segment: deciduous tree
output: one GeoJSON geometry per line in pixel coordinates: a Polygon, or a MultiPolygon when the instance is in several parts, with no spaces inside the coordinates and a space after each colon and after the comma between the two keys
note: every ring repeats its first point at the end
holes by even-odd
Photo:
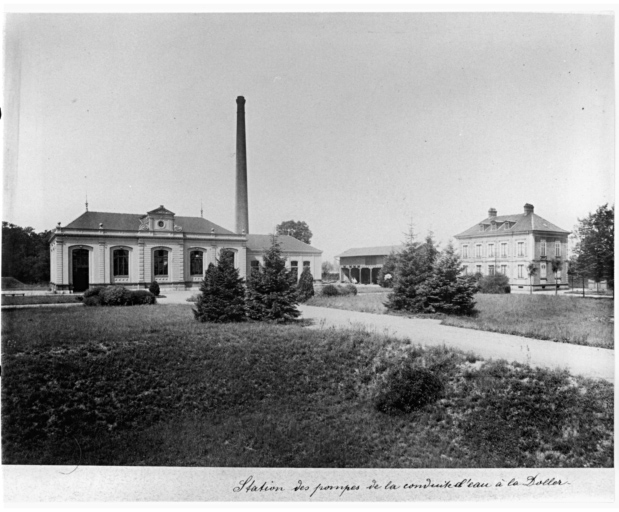
{"type": "Polygon", "coordinates": [[[575,249],[578,265],[583,273],[598,282],[605,278],[609,287],[614,287],[614,205],[609,208],[606,204],[599,207],[596,212],[583,219],[579,219],[579,223],[575,228],[575,234],[577,242],[575,249]]]}
{"type": "Polygon", "coordinates": [[[276,226],[276,233],[280,235],[289,235],[309,245],[313,235],[306,222],[290,220],[289,221],[285,221],[276,226]]]}

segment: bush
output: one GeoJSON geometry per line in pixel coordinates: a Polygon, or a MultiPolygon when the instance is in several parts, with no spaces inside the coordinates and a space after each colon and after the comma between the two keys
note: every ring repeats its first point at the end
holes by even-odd
{"type": "Polygon", "coordinates": [[[300,302],[304,302],[308,300],[313,297],[315,293],[313,283],[314,280],[309,268],[310,267],[305,267],[300,277],[299,282],[297,286],[297,294],[300,302]]]}
{"type": "Polygon", "coordinates": [[[509,278],[501,273],[497,273],[493,275],[482,276],[478,284],[480,293],[497,294],[510,293],[509,278]]]}
{"type": "Polygon", "coordinates": [[[91,295],[93,296],[85,297],[83,298],[83,302],[85,306],[101,306],[102,304],[101,297],[98,295],[91,295]]]}
{"type": "Polygon", "coordinates": [[[100,292],[106,287],[99,286],[98,287],[90,288],[83,293],[83,298],[85,299],[89,297],[99,296],[100,292]]]}
{"type": "Polygon", "coordinates": [[[87,290],[84,294],[82,300],[85,306],[119,306],[142,305],[150,305],[156,303],[156,296],[147,290],[129,290],[121,286],[108,286],[106,287],[98,287],[87,290]]]}
{"type": "Polygon", "coordinates": [[[327,284],[329,285],[324,286],[321,291],[321,294],[325,296],[335,296],[339,295],[339,292],[335,285],[327,284]]]}
{"type": "Polygon", "coordinates": [[[403,413],[409,413],[437,400],[442,396],[444,389],[443,383],[435,373],[417,364],[409,357],[398,363],[396,367],[388,371],[387,375],[374,398],[374,406],[378,411],[392,415],[403,413]]]}
{"type": "Polygon", "coordinates": [[[156,298],[154,294],[147,290],[131,290],[130,293],[130,304],[135,305],[150,305],[156,303],[156,298]]]}
{"type": "Polygon", "coordinates": [[[160,294],[160,288],[159,284],[155,281],[149,285],[149,291],[156,297],[158,297],[160,294]]]}
{"type": "Polygon", "coordinates": [[[353,295],[357,295],[358,291],[357,287],[355,285],[351,284],[348,284],[343,287],[347,290],[348,293],[353,295]]]}
{"type": "Polygon", "coordinates": [[[102,305],[107,306],[122,306],[131,304],[131,291],[122,286],[108,286],[99,292],[99,296],[101,299],[102,305]]]}

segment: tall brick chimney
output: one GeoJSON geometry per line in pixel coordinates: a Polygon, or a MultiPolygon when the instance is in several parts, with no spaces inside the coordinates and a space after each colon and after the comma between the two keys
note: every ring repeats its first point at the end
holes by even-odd
{"type": "Polygon", "coordinates": [[[497,215],[497,210],[494,208],[490,208],[488,211],[488,217],[496,217],[497,215]]]}
{"type": "Polygon", "coordinates": [[[525,216],[533,213],[534,211],[534,206],[528,203],[527,202],[524,206],[524,214],[525,216]]]}
{"type": "Polygon", "coordinates": [[[245,130],[245,109],[244,111],[245,100],[243,96],[239,96],[236,100],[237,106],[237,122],[236,145],[236,234],[246,234],[249,232],[248,225],[248,200],[247,177],[246,137],[245,130]]]}

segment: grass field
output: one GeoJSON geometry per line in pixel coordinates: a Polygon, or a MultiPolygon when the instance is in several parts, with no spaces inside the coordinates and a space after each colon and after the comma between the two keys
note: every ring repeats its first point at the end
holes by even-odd
{"type": "MultiPolygon", "coordinates": [[[[512,334],[541,339],[606,348],[614,348],[614,301],[587,299],[569,296],[514,294],[494,295],[478,293],[475,297],[477,314],[471,317],[445,316],[436,316],[446,325],[512,334]]],[[[381,314],[387,313],[384,303],[387,299],[387,293],[332,297],[315,296],[306,304],[317,306],[381,314]]]]}
{"type": "Polygon", "coordinates": [[[422,350],[412,344],[366,332],[310,329],[297,325],[280,326],[250,323],[224,326],[195,323],[189,306],[182,305],[111,308],[85,308],[13,310],[3,312],[2,446],[4,464],[54,464],[301,467],[613,467],[613,385],[503,362],[484,363],[472,356],[445,349],[422,350]],[[388,370],[407,354],[418,364],[434,372],[446,386],[442,399],[415,412],[396,416],[379,413],[372,401],[388,370]]]}
{"type": "Polygon", "coordinates": [[[78,303],[77,299],[78,295],[65,295],[60,294],[56,295],[35,295],[13,296],[3,295],[1,299],[2,306],[21,305],[44,304],[64,304],[71,303],[73,304],[78,303]]]}

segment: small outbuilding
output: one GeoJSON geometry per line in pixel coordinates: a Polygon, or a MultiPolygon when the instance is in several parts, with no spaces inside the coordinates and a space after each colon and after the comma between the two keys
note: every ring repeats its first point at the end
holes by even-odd
{"type": "Polygon", "coordinates": [[[339,259],[340,269],[340,281],[353,282],[364,284],[377,284],[379,273],[387,257],[392,253],[396,253],[402,250],[402,245],[396,245],[394,246],[386,246],[355,248],[351,248],[335,257],[339,259]]]}

